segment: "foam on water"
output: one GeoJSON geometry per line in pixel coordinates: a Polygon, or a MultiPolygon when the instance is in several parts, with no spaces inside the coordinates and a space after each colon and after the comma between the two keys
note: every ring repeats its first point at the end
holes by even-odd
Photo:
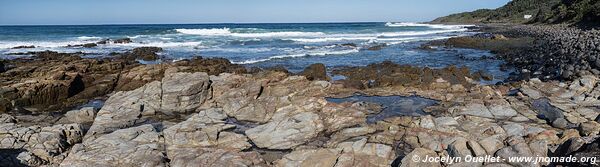
{"type": "Polygon", "coordinates": [[[325,33],[319,32],[304,32],[296,31],[274,32],[252,33],[241,33],[233,32],[228,28],[222,28],[220,29],[176,29],[177,32],[184,34],[192,35],[209,36],[228,36],[248,38],[257,38],[280,37],[291,37],[312,36],[318,36],[325,35],[325,33]]]}
{"type": "Polygon", "coordinates": [[[445,33],[461,32],[469,30],[465,28],[461,29],[457,29],[441,30],[420,31],[413,31],[395,32],[390,32],[382,33],[377,36],[381,37],[390,37],[409,36],[414,36],[429,35],[445,33]]]}
{"type": "Polygon", "coordinates": [[[89,36],[79,36],[81,37],[77,37],[77,39],[86,41],[93,40],[99,40],[103,39],[101,37],[89,36]]]}
{"type": "Polygon", "coordinates": [[[273,56],[267,58],[261,59],[255,59],[238,62],[233,62],[231,63],[238,64],[251,64],[268,61],[276,59],[294,58],[310,56],[319,56],[340,55],[344,55],[354,53],[356,53],[360,51],[359,49],[351,49],[349,50],[329,51],[321,51],[296,54],[281,55],[273,56]]]}
{"type": "Polygon", "coordinates": [[[473,27],[476,25],[451,25],[433,24],[415,23],[410,22],[396,23],[388,22],[387,24],[386,22],[386,26],[391,27],[427,27],[437,29],[462,29],[468,27],[473,27]]]}

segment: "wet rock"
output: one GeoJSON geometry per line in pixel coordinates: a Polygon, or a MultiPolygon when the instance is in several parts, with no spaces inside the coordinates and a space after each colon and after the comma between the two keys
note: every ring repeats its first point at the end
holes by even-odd
{"type": "Polygon", "coordinates": [[[152,125],[143,125],[141,126],[118,130],[113,132],[88,141],[83,144],[78,144],[73,147],[69,155],[62,161],[61,166],[166,166],[167,158],[163,152],[164,148],[158,143],[162,140],[159,133],[157,133],[152,125]]]}
{"type": "Polygon", "coordinates": [[[299,74],[304,76],[309,80],[329,80],[329,78],[326,73],[326,69],[325,65],[321,63],[316,63],[318,64],[313,64],[309,66],[303,71],[299,74]]]}
{"type": "Polygon", "coordinates": [[[4,61],[0,61],[0,73],[2,73],[6,71],[8,69],[6,69],[4,61]]]}
{"type": "Polygon", "coordinates": [[[126,70],[121,73],[116,84],[115,91],[128,91],[133,90],[153,81],[158,81],[162,79],[164,75],[165,67],[160,65],[145,65],[143,66],[138,66],[131,69],[126,70]]]}
{"type": "Polygon", "coordinates": [[[563,111],[551,105],[549,100],[545,98],[541,98],[543,99],[534,100],[532,103],[532,107],[539,112],[539,117],[540,117],[546,120],[550,123],[551,123],[560,118],[564,118],[564,116],[563,111]]]}
{"type": "Polygon", "coordinates": [[[472,76],[468,68],[462,67],[451,66],[441,69],[420,68],[408,65],[399,65],[389,61],[385,61],[381,63],[371,64],[365,67],[345,67],[334,69],[331,74],[338,75],[342,75],[348,77],[344,80],[352,81],[350,83],[360,85],[357,83],[364,83],[368,87],[372,87],[407,86],[416,87],[434,87],[436,83],[436,80],[441,78],[446,84],[453,85],[460,84],[467,88],[468,88],[473,84],[466,78],[471,78],[472,76]]]}
{"type": "MultiPolygon", "coordinates": [[[[568,157],[572,156],[580,160],[585,157],[600,157],[600,140],[596,139],[592,140],[585,140],[582,138],[572,138],[559,146],[552,156],[561,157],[568,157]]],[[[586,162],[581,162],[559,163],[555,163],[555,165],[574,166],[597,166],[600,160],[596,159],[596,163],[586,162]]]]}
{"type": "Polygon", "coordinates": [[[132,52],[126,53],[125,56],[128,59],[139,59],[147,61],[151,61],[160,59],[160,56],[156,53],[158,52],[162,52],[163,50],[162,48],[156,47],[140,47],[138,48],[134,48],[132,52]]]}
{"type": "Polygon", "coordinates": [[[368,47],[367,50],[372,51],[376,51],[381,50],[386,47],[387,47],[387,44],[383,43],[385,44],[380,44],[368,47]]]}
{"type": "Polygon", "coordinates": [[[117,39],[113,41],[113,43],[118,44],[125,44],[133,42],[130,38],[120,38],[122,39],[117,39]]]}
{"type": "Polygon", "coordinates": [[[30,45],[26,46],[28,45],[25,45],[21,46],[17,46],[10,49],[24,49],[31,48],[35,48],[35,46],[34,45],[30,45]]]}
{"type": "Polygon", "coordinates": [[[87,48],[92,48],[97,46],[97,44],[95,43],[86,43],[88,44],[83,44],[82,47],[87,48]]]}
{"type": "Polygon", "coordinates": [[[208,58],[196,57],[189,60],[184,60],[175,62],[174,65],[184,67],[179,72],[204,72],[210,75],[218,75],[222,73],[244,74],[250,72],[242,65],[236,64],[232,64],[229,60],[222,58],[208,58]]]}

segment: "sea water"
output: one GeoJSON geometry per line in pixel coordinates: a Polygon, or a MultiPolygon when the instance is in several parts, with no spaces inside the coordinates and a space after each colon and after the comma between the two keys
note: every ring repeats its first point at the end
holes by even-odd
{"type": "Polygon", "coordinates": [[[500,79],[506,77],[508,73],[499,70],[500,60],[479,59],[479,57],[493,57],[488,51],[465,49],[451,49],[441,48],[430,50],[418,49],[422,44],[430,41],[477,33],[468,29],[472,25],[442,25],[411,23],[279,23],[277,24],[197,24],[175,25],[89,25],[37,26],[0,26],[0,58],[11,59],[30,56],[13,54],[33,51],[84,52],[88,58],[107,57],[112,52],[124,52],[137,47],[154,46],[163,48],[164,52],[160,53],[166,61],[175,61],[199,56],[204,57],[220,57],[229,59],[234,63],[248,66],[264,67],[283,66],[294,72],[300,71],[305,67],[314,63],[324,63],[329,69],[344,66],[362,66],[387,60],[402,64],[408,64],[425,67],[438,68],[450,65],[469,66],[473,71],[484,70],[500,79]],[[125,44],[115,44],[111,43],[91,48],[65,46],[98,42],[105,39],[130,38],[133,42],[125,44]],[[34,45],[37,48],[19,49],[12,49],[13,47],[34,45]],[[375,46],[386,46],[379,49],[368,49],[375,46]]]}

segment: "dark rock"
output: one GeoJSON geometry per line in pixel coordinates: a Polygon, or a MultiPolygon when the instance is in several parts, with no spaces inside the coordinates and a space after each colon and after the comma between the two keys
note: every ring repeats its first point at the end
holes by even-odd
{"type": "Polygon", "coordinates": [[[470,87],[472,84],[464,77],[472,78],[468,68],[462,67],[451,66],[441,69],[420,68],[408,65],[399,65],[389,61],[385,61],[381,63],[371,64],[365,67],[343,67],[332,70],[332,74],[346,76],[346,80],[350,80],[353,85],[361,85],[357,83],[366,83],[367,87],[405,86],[426,87],[430,86],[436,79],[441,78],[447,81],[451,84],[461,84],[466,87],[470,87]]]}
{"type": "MultiPolygon", "coordinates": [[[[539,117],[546,120],[550,123],[554,123],[556,120],[560,119],[564,119],[563,111],[560,109],[551,105],[549,100],[546,98],[541,98],[536,100],[535,99],[532,103],[532,107],[537,111],[538,111],[538,117],[539,117]]],[[[559,122],[557,122],[561,124],[563,123],[559,122]]]]}
{"type": "Polygon", "coordinates": [[[130,43],[133,41],[129,38],[123,38],[121,39],[117,39],[113,41],[113,43],[120,44],[125,44],[130,43]]]}
{"type": "Polygon", "coordinates": [[[368,47],[367,50],[374,51],[382,50],[383,48],[387,46],[387,44],[379,44],[377,45],[368,47]]]}
{"type": "Polygon", "coordinates": [[[190,60],[185,60],[174,63],[175,66],[184,66],[189,68],[183,71],[188,72],[205,72],[211,75],[217,75],[223,73],[232,73],[241,74],[248,73],[248,70],[244,66],[237,64],[232,64],[229,60],[222,58],[207,58],[197,57],[190,60]]]}
{"type": "Polygon", "coordinates": [[[138,48],[134,48],[132,52],[129,52],[124,54],[124,58],[130,60],[140,60],[151,61],[160,59],[160,56],[156,53],[162,51],[162,48],[156,47],[140,47],[138,48]]]}
{"type": "Polygon", "coordinates": [[[6,70],[5,66],[4,61],[0,61],[0,73],[2,73],[6,71],[6,70]]]}
{"type": "Polygon", "coordinates": [[[345,88],[349,88],[361,90],[366,89],[367,87],[362,81],[354,80],[340,80],[342,81],[338,81],[336,82],[341,82],[342,84],[345,88]]]}
{"type": "Polygon", "coordinates": [[[31,45],[29,46],[19,46],[11,48],[13,49],[22,49],[31,48],[35,48],[35,46],[31,45]]]}
{"type": "Polygon", "coordinates": [[[324,64],[320,63],[316,63],[309,66],[302,72],[299,74],[305,76],[307,79],[312,80],[329,80],[329,78],[327,75],[326,68],[324,64]]]}
{"type": "Polygon", "coordinates": [[[343,43],[345,44],[340,44],[340,46],[347,47],[356,48],[357,46],[357,44],[353,43],[343,43]]]}
{"type": "Polygon", "coordinates": [[[582,158],[587,158],[589,160],[594,160],[597,162],[577,162],[579,161],[571,162],[560,162],[549,165],[554,166],[560,165],[567,166],[599,166],[600,160],[596,158],[600,156],[600,139],[596,139],[592,142],[587,142],[581,138],[573,138],[560,145],[554,153],[553,157],[571,157],[569,156],[575,157],[576,160],[582,160],[582,158]],[[590,158],[595,158],[593,159],[589,159],[590,158]]]}
{"type": "Polygon", "coordinates": [[[82,47],[89,48],[95,47],[98,45],[95,43],[90,43],[82,45],[82,47]]]}
{"type": "Polygon", "coordinates": [[[102,40],[96,43],[97,44],[106,44],[111,40],[109,39],[105,39],[103,40],[102,40]]]}

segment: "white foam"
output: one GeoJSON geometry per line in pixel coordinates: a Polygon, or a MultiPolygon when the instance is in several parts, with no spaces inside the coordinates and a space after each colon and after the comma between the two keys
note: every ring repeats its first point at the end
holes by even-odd
{"type": "Polygon", "coordinates": [[[86,41],[93,40],[98,40],[102,39],[101,37],[91,36],[81,36],[76,38],[79,40],[82,40],[86,41]]]}
{"type": "Polygon", "coordinates": [[[376,37],[372,36],[374,37],[334,37],[316,38],[298,38],[286,39],[284,40],[289,40],[297,42],[312,43],[330,42],[341,41],[350,41],[363,40],[367,40],[376,39],[376,37]]]}
{"type": "Polygon", "coordinates": [[[459,32],[467,31],[469,29],[464,28],[462,29],[457,29],[439,30],[420,31],[410,31],[398,32],[394,32],[382,33],[377,36],[379,37],[389,37],[408,36],[412,36],[427,35],[444,33],[459,32]]]}
{"type": "Polygon", "coordinates": [[[146,43],[137,43],[117,44],[113,44],[113,46],[117,46],[138,47],[162,47],[166,48],[171,47],[197,47],[202,45],[202,42],[148,42],[146,43]]]}
{"type": "Polygon", "coordinates": [[[297,32],[293,31],[285,32],[275,32],[253,33],[234,33],[228,28],[223,28],[221,29],[176,29],[177,32],[184,34],[192,35],[209,36],[229,36],[247,38],[257,38],[280,37],[290,37],[311,36],[320,36],[325,35],[324,33],[320,32],[297,32]]]}
{"type": "Polygon", "coordinates": [[[260,59],[256,59],[248,60],[240,62],[233,62],[231,63],[238,64],[251,64],[268,61],[276,59],[293,58],[303,57],[310,56],[320,56],[339,55],[343,55],[360,52],[359,51],[359,49],[352,49],[350,50],[328,51],[313,52],[296,54],[281,55],[269,57],[270,58],[260,59]]]}
{"type": "Polygon", "coordinates": [[[462,29],[466,27],[472,27],[476,25],[450,25],[436,24],[432,24],[414,23],[410,22],[394,23],[389,22],[385,24],[387,25],[385,26],[392,27],[427,27],[437,29],[462,29]]]}
{"type": "Polygon", "coordinates": [[[176,31],[183,34],[196,35],[214,36],[215,35],[227,35],[231,34],[231,32],[229,28],[223,28],[221,29],[176,29],[176,31]]]}

